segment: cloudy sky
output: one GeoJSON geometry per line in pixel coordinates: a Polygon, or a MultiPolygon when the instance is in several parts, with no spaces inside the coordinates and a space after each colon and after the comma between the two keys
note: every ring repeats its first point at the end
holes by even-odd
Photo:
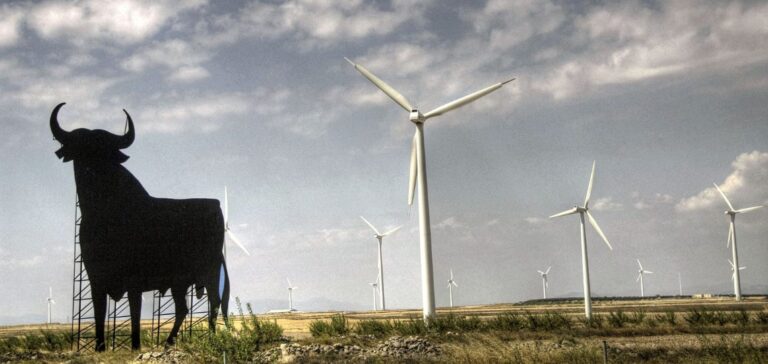
{"type": "MultiPolygon", "coordinates": [[[[287,306],[285,277],[299,287],[294,296],[299,309],[366,309],[372,304],[369,283],[376,279],[376,244],[360,214],[384,230],[405,223],[404,229],[385,241],[384,254],[388,307],[417,309],[421,304],[417,213],[406,205],[410,140],[413,130],[406,113],[364,79],[342,57],[363,64],[425,110],[512,76],[518,80],[476,103],[427,122],[426,135],[437,303],[447,305],[445,282],[452,267],[460,287],[453,292],[456,304],[509,302],[541,297],[538,270],[551,265],[550,295],[580,295],[581,267],[577,217],[545,218],[583,201],[592,160],[598,161],[592,211],[614,247],[611,253],[592,231],[588,231],[593,292],[598,295],[637,295],[635,258],[656,273],[646,278],[647,294],[674,294],[680,272],[685,292],[730,292],[725,206],[711,184],[718,183],[738,208],[768,203],[768,6],[761,1],[623,1],[606,4],[583,1],[336,1],[312,0],[227,2],[185,1],[83,1],[5,2],[0,8],[0,284],[7,298],[0,301],[0,323],[43,321],[49,284],[57,301],[54,319],[64,321],[70,313],[75,191],[72,166],[57,159],[47,120],[56,103],[67,102],[59,117],[64,128],[88,127],[120,132],[124,126],[123,107],[134,116],[137,140],[125,153],[132,157],[125,164],[154,197],[223,197],[224,185],[229,187],[231,226],[253,255],[229,250],[233,293],[262,311],[287,306]]],[[[738,217],[739,249],[746,294],[768,291],[768,208],[738,217]]]]}

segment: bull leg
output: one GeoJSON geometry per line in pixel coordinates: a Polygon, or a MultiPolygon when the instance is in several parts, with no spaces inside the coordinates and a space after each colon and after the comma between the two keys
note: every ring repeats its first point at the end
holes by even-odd
{"type": "Polygon", "coordinates": [[[107,308],[107,300],[106,293],[101,289],[94,285],[91,285],[91,292],[94,310],[94,316],[96,331],[96,339],[95,350],[98,352],[102,352],[106,350],[105,341],[105,319],[107,308]]]}
{"type": "Polygon", "coordinates": [[[174,325],[166,341],[166,346],[171,346],[175,344],[175,340],[177,336],[179,330],[188,312],[188,308],[186,302],[186,287],[177,287],[171,289],[172,297],[174,301],[175,309],[175,320],[174,325]]]}
{"type": "Polygon", "coordinates": [[[140,325],[141,307],[141,299],[142,299],[140,291],[129,291],[128,293],[129,307],[131,319],[131,344],[132,350],[139,350],[141,346],[141,329],[140,325]]]}

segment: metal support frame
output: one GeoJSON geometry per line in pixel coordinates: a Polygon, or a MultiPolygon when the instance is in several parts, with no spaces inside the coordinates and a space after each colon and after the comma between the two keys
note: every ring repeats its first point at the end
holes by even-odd
{"type": "MultiPolygon", "coordinates": [[[[95,331],[95,319],[90,282],[82,258],[80,246],[80,228],[82,220],[80,209],[79,199],[76,199],[75,210],[74,255],[71,334],[72,340],[71,349],[78,352],[85,351],[94,351],[96,338],[95,331]]],[[[105,325],[105,335],[106,345],[114,350],[125,348],[130,348],[130,316],[127,298],[125,296],[117,301],[108,298],[107,314],[105,325]]]]}
{"type": "MultiPolygon", "coordinates": [[[[196,293],[196,286],[192,285],[188,290],[186,295],[187,305],[189,312],[183,322],[178,335],[178,340],[186,340],[200,335],[204,335],[209,333],[207,322],[209,314],[210,306],[206,292],[198,299],[196,293]]],[[[161,340],[166,339],[172,328],[175,320],[175,306],[171,295],[154,290],[153,295],[153,310],[152,319],[151,340],[154,345],[161,346],[161,340]]]]}

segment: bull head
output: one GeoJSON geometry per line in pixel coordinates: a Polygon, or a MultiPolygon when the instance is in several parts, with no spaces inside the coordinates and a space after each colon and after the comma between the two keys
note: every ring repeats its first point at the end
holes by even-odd
{"type": "Polygon", "coordinates": [[[57,116],[60,109],[66,103],[61,103],[53,109],[50,119],[50,125],[51,131],[55,139],[61,143],[62,147],[55,154],[65,162],[76,160],[103,161],[107,162],[124,163],[129,157],[119,150],[129,147],[133,142],[135,138],[135,132],[133,123],[130,115],[124,110],[123,110],[127,117],[128,129],[124,135],[120,136],[100,129],[94,130],[82,128],[76,129],[72,131],[66,131],[61,128],[58,122],[57,116]]]}

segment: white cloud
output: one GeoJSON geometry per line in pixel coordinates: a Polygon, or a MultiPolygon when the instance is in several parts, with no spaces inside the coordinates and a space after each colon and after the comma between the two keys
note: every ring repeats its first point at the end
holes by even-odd
{"type": "Polygon", "coordinates": [[[436,229],[444,229],[449,228],[454,229],[463,227],[464,225],[459,222],[456,217],[449,217],[445,219],[434,225],[436,229]]]}
{"type": "Polygon", "coordinates": [[[208,41],[230,43],[243,36],[255,36],[260,38],[275,39],[284,37],[295,39],[305,48],[331,45],[344,40],[355,40],[373,36],[381,36],[395,31],[400,26],[419,19],[429,1],[395,0],[388,6],[381,6],[375,3],[361,0],[341,1],[290,0],[276,3],[252,2],[241,9],[237,18],[225,17],[213,20],[200,26],[206,28],[205,37],[208,41]]]}
{"type": "MultiPolygon", "coordinates": [[[[768,199],[768,189],[765,182],[768,181],[768,152],[754,151],[750,153],[744,153],[738,156],[735,161],[731,163],[732,171],[719,186],[736,209],[767,203],[768,199]]],[[[724,210],[728,207],[714,187],[704,189],[694,196],[682,199],[674,206],[678,212],[687,212],[719,208],[724,210]]]]}
{"type": "Polygon", "coordinates": [[[199,64],[209,60],[211,56],[203,47],[196,46],[186,41],[178,39],[173,39],[166,41],[153,43],[149,46],[140,50],[121,63],[122,68],[135,72],[142,72],[151,67],[160,66],[170,69],[172,72],[168,78],[169,80],[186,82],[198,80],[209,76],[208,71],[199,64]]]}
{"type": "Polygon", "coordinates": [[[617,211],[623,209],[623,204],[612,200],[612,197],[603,197],[605,198],[600,198],[595,201],[592,205],[591,209],[598,211],[617,211]]]}
{"type": "Polygon", "coordinates": [[[133,0],[99,1],[94,0],[72,1],[48,1],[31,8],[28,15],[28,25],[42,37],[46,39],[64,39],[76,44],[84,44],[89,41],[107,41],[128,44],[142,41],[154,35],[171,19],[184,10],[198,7],[206,2],[202,0],[169,0],[165,1],[133,0]]]}
{"type": "Polygon", "coordinates": [[[489,0],[483,9],[463,16],[472,23],[476,31],[489,34],[489,45],[491,49],[504,50],[511,48],[526,41],[537,34],[547,34],[557,29],[566,19],[564,10],[553,2],[537,0],[489,0]]]}
{"type": "Polygon", "coordinates": [[[541,81],[536,83],[534,87],[550,94],[556,99],[567,98],[595,86],[635,82],[657,76],[683,73],[693,69],[718,67],[731,70],[734,65],[747,64],[768,59],[768,54],[764,51],[768,43],[768,28],[764,20],[768,15],[768,4],[746,6],[739,2],[722,3],[718,2],[706,3],[683,1],[661,2],[658,10],[639,2],[614,3],[604,7],[596,7],[585,15],[575,19],[575,31],[572,37],[574,45],[578,45],[585,51],[573,57],[565,58],[541,81]]]}
{"type": "Polygon", "coordinates": [[[23,12],[19,9],[10,7],[6,5],[1,7],[0,8],[0,47],[7,47],[16,44],[21,35],[20,26],[23,19],[23,12]]]}
{"type": "Polygon", "coordinates": [[[524,219],[528,224],[535,225],[540,224],[545,222],[548,220],[547,219],[539,217],[527,217],[524,219]]]}

